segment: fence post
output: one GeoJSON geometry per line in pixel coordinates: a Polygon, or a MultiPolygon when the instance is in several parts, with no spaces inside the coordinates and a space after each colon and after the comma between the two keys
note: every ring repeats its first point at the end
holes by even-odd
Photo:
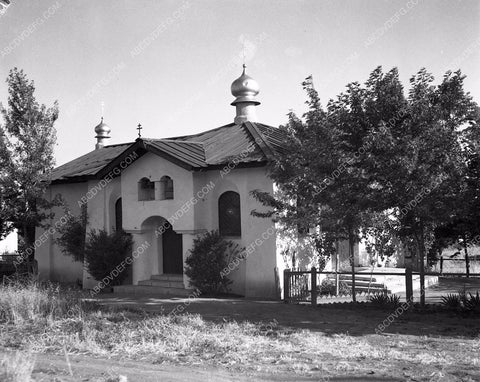
{"type": "Polygon", "coordinates": [[[440,259],[440,273],[443,274],[443,256],[441,256],[440,259]]]}
{"type": "Polygon", "coordinates": [[[312,267],[311,270],[311,302],[313,306],[316,306],[317,304],[317,272],[315,267],[312,267]]]}
{"type": "Polygon", "coordinates": [[[289,302],[290,290],[290,284],[289,269],[285,269],[284,272],[284,302],[287,303],[289,302]]]}

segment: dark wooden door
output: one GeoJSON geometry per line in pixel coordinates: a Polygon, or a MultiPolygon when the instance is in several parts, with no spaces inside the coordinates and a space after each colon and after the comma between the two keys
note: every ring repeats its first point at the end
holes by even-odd
{"type": "Polygon", "coordinates": [[[162,236],[163,252],[163,274],[183,274],[183,253],[182,238],[182,234],[178,234],[173,230],[170,224],[165,231],[162,236]]]}

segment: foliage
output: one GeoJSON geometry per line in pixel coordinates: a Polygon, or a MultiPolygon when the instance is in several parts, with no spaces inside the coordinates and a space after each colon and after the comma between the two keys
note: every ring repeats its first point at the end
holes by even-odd
{"type": "MultiPolygon", "coordinates": [[[[319,287],[318,287],[320,296],[321,295],[336,295],[336,282],[334,279],[326,278],[324,279],[323,279],[319,287]]],[[[339,295],[351,295],[351,290],[347,283],[343,280],[339,280],[339,295]]]]}
{"type": "Polygon", "coordinates": [[[388,227],[376,227],[373,233],[383,253],[388,254],[393,250],[391,236],[396,236],[420,259],[422,290],[424,286],[423,267],[425,255],[433,244],[435,227],[450,221],[462,204],[471,202],[466,198],[461,199],[462,189],[468,189],[480,200],[479,182],[474,171],[468,178],[473,182],[470,188],[465,186],[466,163],[462,140],[462,128],[470,132],[468,139],[477,150],[480,146],[479,134],[474,128],[479,114],[476,104],[463,88],[464,76],[459,72],[447,72],[438,86],[433,85],[434,77],[423,68],[409,80],[411,87],[406,97],[396,67],[385,74],[380,66],[372,72],[364,85],[354,82],[347,85],[345,91],[322,108],[310,76],[303,84],[308,96],[309,111],[301,119],[291,112],[287,126],[279,128],[284,135],[284,149],[270,168],[270,175],[282,191],[283,199],[269,197],[255,190],[252,194],[271,210],[264,212],[252,212],[259,216],[271,216],[292,227],[304,224],[313,227],[327,228],[339,239],[348,239],[351,249],[362,233],[375,227],[375,216],[388,214],[388,227]]]}
{"type": "Polygon", "coordinates": [[[369,297],[369,301],[373,304],[377,306],[384,307],[395,308],[400,305],[400,298],[399,296],[394,294],[390,295],[389,295],[385,293],[375,293],[369,297]]]}
{"type": "Polygon", "coordinates": [[[73,216],[68,209],[64,207],[65,216],[69,216],[68,221],[57,230],[59,236],[55,241],[62,249],[63,254],[70,256],[77,262],[83,262],[85,249],[86,231],[88,220],[87,210],[86,205],[82,205],[80,216],[73,216]]]}
{"type": "Polygon", "coordinates": [[[112,276],[112,280],[110,285],[120,285],[128,274],[125,270],[118,272],[113,276],[112,271],[124,261],[132,253],[133,242],[131,235],[126,233],[122,230],[115,231],[109,235],[105,230],[90,230],[85,246],[85,258],[88,272],[98,281],[102,280],[108,276],[112,276]]]}
{"type": "Polygon", "coordinates": [[[227,292],[228,286],[233,282],[227,277],[230,271],[229,266],[237,264],[242,261],[241,252],[238,245],[229,240],[224,239],[218,232],[214,230],[197,237],[194,239],[193,246],[186,260],[185,273],[190,279],[190,284],[204,294],[217,294],[223,292],[227,292]]]}
{"type": "Polygon", "coordinates": [[[446,307],[454,310],[472,313],[480,313],[480,295],[478,290],[475,295],[471,293],[467,293],[464,291],[460,291],[455,294],[449,294],[441,297],[441,304],[446,307]]]}
{"type": "Polygon", "coordinates": [[[465,300],[464,305],[466,310],[472,312],[480,313],[480,295],[478,291],[477,291],[475,296],[471,293],[469,293],[469,297],[465,300]]]}
{"type": "Polygon", "coordinates": [[[462,307],[462,300],[460,294],[447,294],[446,296],[442,296],[441,299],[441,304],[449,308],[458,309],[462,307]]]}
{"type": "Polygon", "coordinates": [[[56,101],[51,108],[38,104],[34,96],[35,89],[33,81],[29,81],[24,72],[15,68],[10,71],[7,79],[8,89],[8,108],[0,107],[5,122],[0,129],[0,195],[0,237],[8,233],[10,229],[17,228],[23,237],[25,249],[31,245],[34,239],[34,228],[50,215],[44,212],[57,201],[48,201],[44,199],[44,193],[48,186],[48,175],[54,164],[54,157],[53,152],[56,139],[54,124],[58,117],[58,105],[56,101]]]}

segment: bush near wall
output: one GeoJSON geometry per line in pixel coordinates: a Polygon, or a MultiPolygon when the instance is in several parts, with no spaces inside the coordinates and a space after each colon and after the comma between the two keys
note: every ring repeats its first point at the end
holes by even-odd
{"type": "Polygon", "coordinates": [[[190,254],[186,260],[185,274],[190,278],[190,284],[199,290],[203,294],[218,294],[228,292],[228,287],[232,282],[227,276],[229,265],[233,260],[237,259],[241,260],[241,251],[238,245],[229,240],[224,239],[217,231],[211,231],[194,239],[193,247],[190,251],[190,254]]]}
{"type": "Polygon", "coordinates": [[[133,246],[133,241],[130,234],[125,233],[122,229],[109,234],[104,230],[91,230],[85,245],[85,258],[88,272],[98,281],[102,280],[107,277],[111,278],[110,285],[121,285],[127,276],[126,268],[120,272],[116,272],[113,276],[112,271],[118,266],[131,254],[133,246]]]}

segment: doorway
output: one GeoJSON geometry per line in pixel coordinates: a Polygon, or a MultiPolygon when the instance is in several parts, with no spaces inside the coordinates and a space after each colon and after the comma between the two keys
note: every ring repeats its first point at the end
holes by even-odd
{"type": "Polygon", "coordinates": [[[168,223],[167,229],[163,232],[162,237],[163,263],[163,274],[183,274],[183,254],[182,235],[175,232],[170,224],[168,223]]]}

